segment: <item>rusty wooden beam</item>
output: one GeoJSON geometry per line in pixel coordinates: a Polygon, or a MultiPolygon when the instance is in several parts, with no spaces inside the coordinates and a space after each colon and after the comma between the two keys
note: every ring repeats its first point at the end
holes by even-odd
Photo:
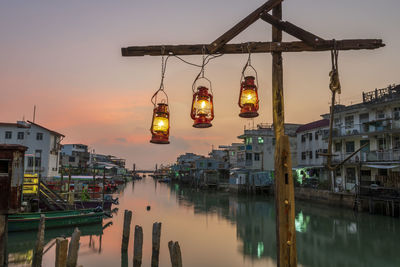
{"type": "MultiPolygon", "coordinates": [[[[217,52],[221,54],[244,54],[248,53],[247,48],[248,43],[252,53],[288,52],[319,51],[328,51],[333,49],[333,40],[327,40],[325,41],[320,41],[316,48],[301,41],[287,42],[253,42],[237,44],[226,44],[217,52]]],[[[165,54],[182,55],[201,55],[203,52],[203,47],[208,45],[202,44],[194,44],[190,45],[172,45],[134,46],[123,48],[121,48],[122,56],[130,57],[137,56],[143,56],[147,55],[154,56],[161,56],[163,48],[165,54]]],[[[376,49],[385,46],[381,39],[349,39],[345,40],[336,40],[338,50],[351,50],[376,49]]],[[[206,53],[208,54],[211,52],[207,50],[206,53]]]]}
{"type": "Polygon", "coordinates": [[[279,30],[283,31],[305,42],[305,43],[314,47],[320,43],[320,41],[324,41],[324,39],[313,34],[287,21],[283,21],[271,15],[266,12],[265,12],[260,15],[260,18],[268,23],[269,23],[279,30]]]}
{"type": "Polygon", "coordinates": [[[209,45],[207,45],[208,49],[210,53],[214,53],[221,49],[223,46],[235,37],[249,26],[259,19],[261,13],[270,11],[274,7],[281,3],[284,0],[270,0],[265,3],[242,20],[233,27],[218,38],[209,45]]]}

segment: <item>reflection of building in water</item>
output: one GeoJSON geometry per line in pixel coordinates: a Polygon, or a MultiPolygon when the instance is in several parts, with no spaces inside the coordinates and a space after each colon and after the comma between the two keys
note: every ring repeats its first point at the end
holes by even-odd
{"type": "MultiPolygon", "coordinates": [[[[355,216],[353,212],[339,209],[314,206],[300,202],[296,205],[296,234],[299,265],[315,267],[349,266],[353,267],[364,266],[400,266],[400,257],[398,257],[398,247],[397,242],[400,238],[400,223],[398,219],[362,214],[355,216]]],[[[239,245],[239,250],[244,256],[253,260],[268,259],[276,260],[275,223],[275,206],[273,201],[261,196],[235,196],[224,193],[212,192],[193,192],[189,189],[171,187],[176,193],[179,203],[186,206],[193,206],[195,213],[204,214],[214,214],[236,224],[236,233],[239,245]]]]}

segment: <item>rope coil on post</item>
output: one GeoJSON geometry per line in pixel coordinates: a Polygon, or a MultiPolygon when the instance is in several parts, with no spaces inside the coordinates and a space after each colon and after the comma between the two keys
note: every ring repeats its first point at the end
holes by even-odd
{"type": "Polygon", "coordinates": [[[330,89],[332,92],[336,92],[339,94],[341,94],[341,87],[339,78],[338,65],[338,56],[339,52],[337,49],[337,43],[335,39],[333,41],[333,47],[334,47],[331,51],[332,70],[331,70],[329,74],[330,78],[330,86],[329,84],[330,89]]]}

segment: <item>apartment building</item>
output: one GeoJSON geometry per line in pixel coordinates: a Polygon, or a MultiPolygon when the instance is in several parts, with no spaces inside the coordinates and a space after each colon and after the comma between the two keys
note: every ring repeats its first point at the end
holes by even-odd
{"type": "MultiPolygon", "coordinates": [[[[336,105],[335,108],[333,138],[333,163],[337,164],[341,162],[354,152],[358,152],[336,170],[332,175],[333,185],[336,191],[341,191],[345,190],[354,192],[356,185],[368,185],[372,183],[377,183],[389,187],[393,186],[398,187],[400,183],[400,175],[399,171],[400,163],[400,85],[395,85],[385,88],[363,93],[363,102],[347,106],[341,105],[336,105]]],[[[325,114],[324,117],[329,119],[329,114],[325,114]]]]}
{"type": "MultiPolygon", "coordinates": [[[[272,124],[258,124],[256,128],[249,129],[245,129],[243,134],[237,137],[243,139],[244,147],[244,166],[240,166],[240,162],[238,158],[238,163],[240,167],[244,167],[249,170],[256,171],[270,171],[274,170],[274,160],[275,142],[274,129],[272,124]]],[[[285,124],[285,134],[289,136],[290,147],[293,167],[297,166],[297,149],[296,130],[302,125],[298,124],[285,124]]]]}
{"type": "Polygon", "coordinates": [[[79,144],[65,144],[61,146],[61,165],[64,166],[68,166],[80,168],[87,168],[88,166],[90,155],[89,157],[88,147],[87,145],[79,144]]]}

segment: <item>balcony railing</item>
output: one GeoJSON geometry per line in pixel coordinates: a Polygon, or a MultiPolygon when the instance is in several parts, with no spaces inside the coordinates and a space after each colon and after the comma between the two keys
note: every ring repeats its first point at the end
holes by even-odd
{"type": "MultiPolygon", "coordinates": [[[[350,158],[346,163],[350,163],[369,162],[381,162],[400,161],[400,149],[394,149],[392,150],[373,151],[367,152],[360,151],[350,158]]],[[[333,153],[337,155],[332,158],[332,162],[336,164],[341,162],[353,153],[333,153]]],[[[323,162],[326,163],[326,157],[323,162]]]]}
{"type": "Polygon", "coordinates": [[[400,130],[400,124],[394,123],[392,123],[392,119],[386,119],[384,120],[380,120],[351,125],[337,127],[339,126],[334,126],[333,131],[333,137],[338,137],[364,134],[384,132],[395,130],[400,130]]]}

